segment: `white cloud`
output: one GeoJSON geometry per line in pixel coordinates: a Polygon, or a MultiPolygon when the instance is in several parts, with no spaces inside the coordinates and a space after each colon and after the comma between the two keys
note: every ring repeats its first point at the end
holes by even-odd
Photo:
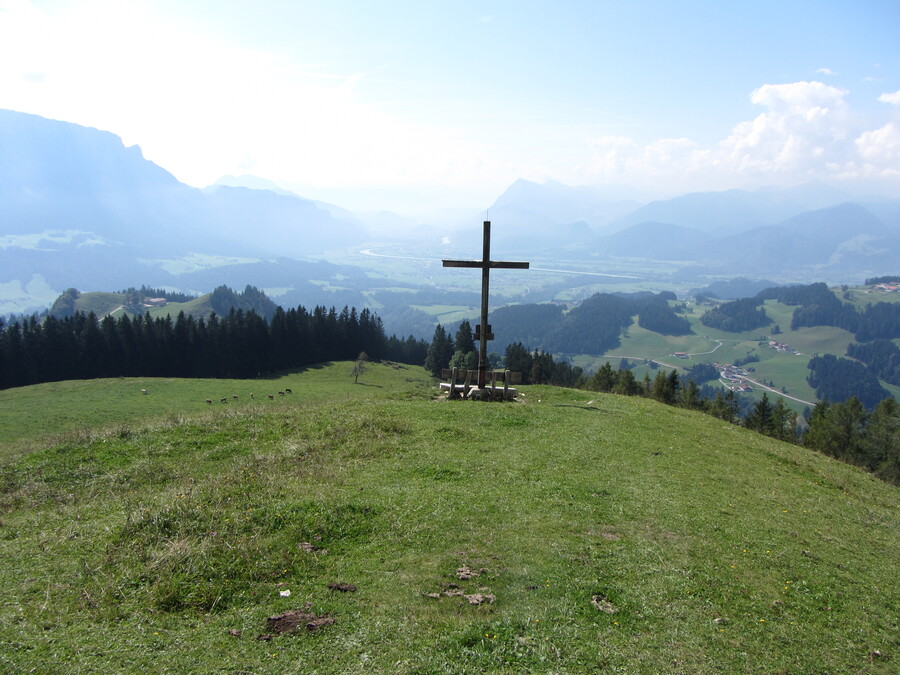
{"type": "Polygon", "coordinates": [[[868,174],[872,172],[900,177],[900,129],[891,122],[879,129],[865,132],[856,139],[855,143],[858,149],[860,157],[866,162],[864,169],[868,174]]]}
{"type": "Polygon", "coordinates": [[[847,116],[843,90],[816,82],[798,82],[793,84],[765,85],[752,92],[751,101],[769,109],[752,121],[738,124],[727,139],[720,143],[717,149],[720,154],[742,173],[765,172],[811,172],[829,155],[842,153],[841,146],[847,135],[847,116]]]}
{"type": "MultiPolygon", "coordinates": [[[[709,147],[703,147],[686,139],[664,139],[641,145],[627,137],[603,137],[590,142],[592,161],[587,173],[595,181],[613,180],[638,183],[663,182],[689,189],[720,189],[742,185],[803,182],[816,179],[831,180],[883,179],[894,180],[900,176],[900,129],[893,122],[874,130],[859,129],[846,101],[847,91],[819,82],[797,82],[786,84],[767,84],[752,92],[750,101],[766,109],[756,117],[736,124],[727,138],[709,147]]],[[[883,95],[879,100],[900,105],[900,93],[883,95]]]]}
{"type": "Polygon", "coordinates": [[[834,71],[829,68],[825,67],[821,68],[820,68],[815,71],[816,74],[820,74],[828,76],[832,76],[837,74],[834,71]]]}
{"type": "Polygon", "coordinates": [[[891,104],[893,105],[900,106],[900,91],[890,93],[884,93],[879,96],[878,101],[891,104]]]}

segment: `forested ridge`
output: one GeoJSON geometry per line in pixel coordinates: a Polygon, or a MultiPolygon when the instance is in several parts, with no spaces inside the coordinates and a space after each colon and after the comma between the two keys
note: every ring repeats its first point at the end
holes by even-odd
{"type": "Polygon", "coordinates": [[[51,316],[14,321],[0,331],[0,389],[53,381],[124,376],[235,378],[252,378],[326,361],[355,359],[363,351],[372,359],[389,359],[422,364],[427,346],[422,340],[386,338],[380,319],[367,309],[314,307],[312,313],[301,306],[287,311],[277,306],[270,321],[252,310],[232,309],[224,317],[213,313],[206,319],[196,319],[182,312],[176,317],[153,318],[149,315],[98,318],[94,313],[77,312],[63,319],[51,316]]]}
{"type": "Polygon", "coordinates": [[[772,321],[766,314],[764,309],[758,306],[763,302],[757,298],[745,298],[724,303],[706,312],[700,319],[701,323],[710,327],[729,332],[743,332],[769,325],[772,321]]]}
{"type": "Polygon", "coordinates": [[[651,293],[639,292],[635,293],[596,293],[566,312],[562,305],[550,303],[511,305],[490,312],[490,322],[495,328],[498,346],[502,349],[507,345],[517,342],[551,352],[574,354],[580,353],[601,354],[619,346],[622,332],[632,324],[634,315],[638,315],[638,323],[642,328],[665,335],[685,335],[691,333],[690,322],[670,306],[668,301],[677,299],[672,292],[651,293]]]}
{"type": "Polygon", "coordinates": [[[817,397],[822,400],[845,401],[855,396],[866,408],[872,409],[881,401],[890,397],[890,393],[881,386],[875,373],[862,362],[838,357],[832,354],[813,357],[809,362],[808,367],[810,371],[807,381],[816,391],[817,397]]]}

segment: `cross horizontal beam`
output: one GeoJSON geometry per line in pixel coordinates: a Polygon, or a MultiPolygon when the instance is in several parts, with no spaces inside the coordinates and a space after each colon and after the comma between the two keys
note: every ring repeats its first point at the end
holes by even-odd
{"type": "Polygon", "coordinates": [[[483,261],[465,260],[442,260],[443,267],[476,268],[486,268],[496,269],[500,268],[507,269],[529,269],[530,262],[483,261]]]}

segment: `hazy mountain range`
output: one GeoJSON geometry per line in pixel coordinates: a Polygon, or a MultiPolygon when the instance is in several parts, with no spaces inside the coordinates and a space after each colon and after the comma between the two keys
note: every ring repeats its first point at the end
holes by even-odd
{"type": "MultiPolygon", "coordinates": [[[[0,109],[0,314],[46,307],[63,289],[110,290],[145,284],[206,292],[219,283],[298,286],[313,265],[317,279],[354,275],[353,271],[313,260],[325,252],[393,240],[399,236],[439,242],[444,226],[417,223],[391,213],[355,214],[335,205],[306,199],[253,176],[226,177],[204,191],[185,185],[112,133],[0,109]]],[[[792,189],[698,193],[660,201],[642,202],[622,187],[572,187],[553,182],[542,184],[521,180],[510,186],[487,210],[491,220],[505,225],[495,240],[509,252],[564,260],[641,259],[671,261],[676,266],[733,276],[817,272],[831,279],[900,272],[900,200],[855,200],[825,185],[815,184],[792,189]]],[[[479,229],[482,214],[471,214],[471,229],[479,229]]]]}

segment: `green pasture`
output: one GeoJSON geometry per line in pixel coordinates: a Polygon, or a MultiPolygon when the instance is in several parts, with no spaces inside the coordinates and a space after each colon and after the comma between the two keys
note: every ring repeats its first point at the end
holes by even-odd
{"type": "Polygon", "coordinates": [[[121,293],[103,292],[84,293],[77,299],[76,304],[78,310],[87,313],[92,312],[99,317],[103,317],[111,313],[122,305],[124,297],[121,293]]]}
{"type": "MultiPolygon", "coordinates": [[[[295,394],[270,404],[245,402],[130,418],[53,438],[11,440],[20,451],[0,457],[0,662],[6,672],[483,673],[723,673],[895,673],[900,653],[900,492],[865,473],[795,446],[786,445],[703,415],[640,399],[544,387],[525,387],[522,401],[494,404],[434,399],[433,384],[418,370],[375,365],[356,387],[346,373],[350,364],[335,364],[270,382],[293,385],[295,394]],[[309,614],[298,630],[283,634],[266,621],[291,609],[309,614]],[[313,632],[302,626],[313,619],[322,625],[313,632]]],[[[57,389],[58,398],[87,417],[95,403],[130,395],[110,379],[57,389]]],[[[211,383],[156,382],[188,405],[211,383]]],[[[25,389],[9,392],[4,409],[30,394],[25,389]]],[[[159,395],[147,389],[134,411],[159,395]]]]}
{"type": "Polygon", "coordinates": [[[213,310],[210,304],[210,294],[205,294],[194,299],[184,303],[172,302],[162,307],[156,307],[146,308],[145,311],[150,313],[152,318],[171,316],[173,320],[183,311],[187,315],[197,318],[202,318],[207,319],[213,310]]]}
{"type": "Polygon", "coordinates": [[[836,294],[838,298],[845,302],[849,302],[855,305],[857,309],[862,310],[869,304],[875,304],[879,302],[888,302],[893,303],[900,302],[900,293],[896,292],[888,292],[869,287],[849,287],[845,294],[842,290],[837,290],[836,294]]]}
{"type": "MultiPolygon", "coordinates": [[[[92,312],[99,317],[110,315],[116,318],[120,317],[124,311],[122,304],[124,300],[124,295],[120,293],[96,292],[90,292],[81,294],[77,301],[77,309],[86,313],[92,312]]],[[[162,307],[152,307],[144,308],[142,313],[149,313],[151,317],[156,318],[170,316],[174,319],[182,310],[185,314],[199,318],[206,318],[213,312],[210,302],[210,294],[205,294],[186,302],[171,302],[162,307]]]]}
{"type": "Polygon", "coordinates": [[[392,391],[406,391],[411,387],[421,387],[427,378],[423,368],[396,365],[367,364],[367,370],[354,385],[351,362],[337,362],[271,378],[244,380],[222,379],[120,378],[56,382],[0,391],[0,449],[6,444],[21,448],[24,440],[30,441],[44,436],[118,425],[146,424],[187,415],[205,414],[214,408],[232,411],[290,406],[310,398],[321,402],[356,396],[373,396],[388,388],[392,391]],[[278,395],[290,388],[293,394],[278,395]]]}
{"type": "Polygon", "coordinates": [[[459,321],[465,319],[471,319],[478,316],[480,310],[478,308],[455,305],[411,305],[411,308],[422,311],[433,317],[436,323],[447,324],[459,321]]]}

